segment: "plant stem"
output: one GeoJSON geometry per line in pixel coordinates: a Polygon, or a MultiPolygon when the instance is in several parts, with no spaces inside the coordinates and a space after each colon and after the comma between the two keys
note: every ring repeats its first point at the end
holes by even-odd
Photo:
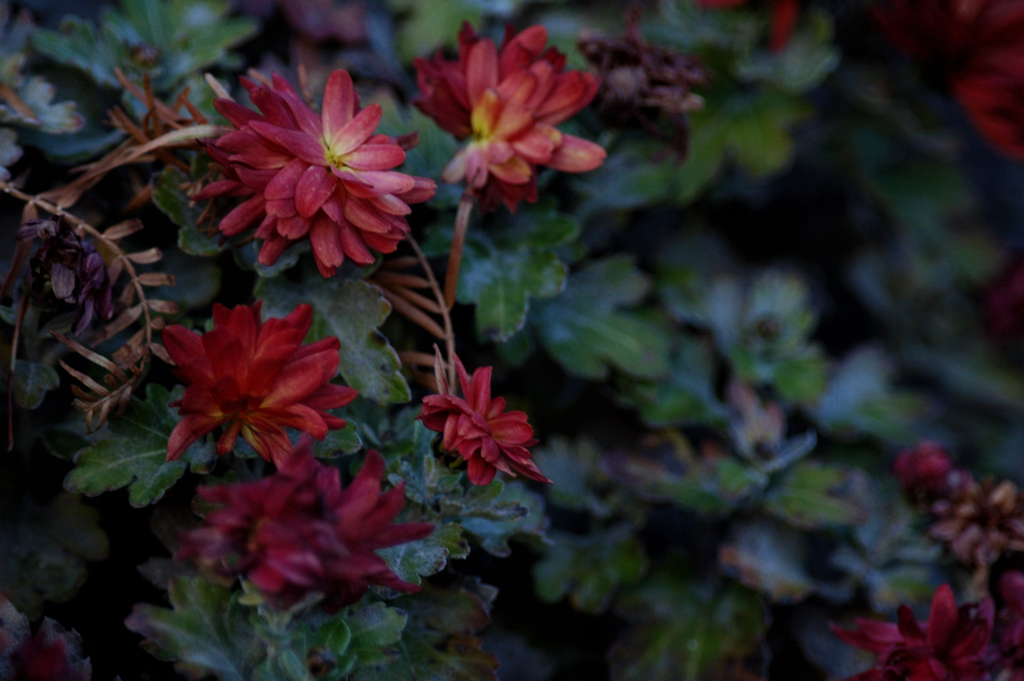
{"type": "Polygon", "coordinates": [[[461,197],[457,211],[451,248],[445,280],[444,293],[446,308],[450,310],[453,306],[455,301],[459,270],[460,268],[465,237],[467,232],[474,199],[473,195],[467,191],[461,197]]]}
{"type": "Polygon", "coordinates": [[[454,361],[455,347],[455,339],[449,309],[443,296],[435,276],[420,246],[410,234],[408,240],[416,255],[438,303],[443,323],[447,360],[447,369],[449,386],[454,386],[456,378],[454,361]]]}

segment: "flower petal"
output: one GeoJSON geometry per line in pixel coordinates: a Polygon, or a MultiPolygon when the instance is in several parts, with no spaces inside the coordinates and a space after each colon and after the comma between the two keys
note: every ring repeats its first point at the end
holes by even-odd
{"type": "Polygon", "coordinates": [[[354,106],[354,86],[350,75],[346,70],[334,70],[328,80],[325,89],[322,107],[322,119],[324,136],[326,140],[333,140],[336,134],[352,119],[354,106]]]}

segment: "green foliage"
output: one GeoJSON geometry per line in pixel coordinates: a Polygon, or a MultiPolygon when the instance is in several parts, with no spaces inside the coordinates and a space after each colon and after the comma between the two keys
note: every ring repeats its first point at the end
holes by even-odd
{"type": "Polygon", "coordinates": [[[907,391],[894,389],[891,384],[892,366],[878,348],[866,347],[850,353],[837,368],[830,381],[828,390],[819,400],[815,413],[817,420],[825,427],[840,433],[865,432],[881,438],[909,444],[915,437],[913,422],[923,411],[925,405],[920,397],[907,391]]]}
{"type": "Polygon", "coordinates": [[[240,603],[240,593],[197,577],[180,577],[172,580],[169,587],[170,610],[146,604],[137,604],[125,622],[128,628],[144,637],[143,647],[157,658],[173,661],[178,672],[190,679],[201,679],[211,675],[223,681],[311,681],[311,665],[330,670],[318,678],[339,681],[361,666],[385,664],[395,656],[390,645],[399,640],[407,617],[399,610],[374,603],[358,609],[354,606],[335,615],[328,615],[319,609],[303,614],[290,629],[271,624],[256,610],[240,603]]]}
{"type": "Polygon", "coordinates": [[[635,268],[629,258],[618,256],[593,262],[571,275],[562,294],[553,300],[537,301],[529,320],[545,349],[570,373],[596,380],[606,378],[611,366],[631,376],[643,378],[659,377],[669,372],[669,336],[661,320],[642,311],[630,309],[642,301],[651,286],[648,278],[635,268]]]}
{"type": "Polygon", "coordinates": [[[583,536],[559,532],[549,534],[553,544],[533,570],[537,596],[544,602],[554,603],[568,595],[574,608],[588,614],[598,614],[606,610],[619,586],[637,581],[646,569],[646,556],[638,540],[633,536],[636,529],[627,524],[619,524],[608,529],[583,536]]]}
{"type": "Polygon", "coordinates": [[[636,624],[612,646],[609,656],[611,678],[617,681],[691,681],[723,675],[731,665],[756,652],[767,624],[764,606],[756,594],[737,585],[716,586],[694,580],[675,556],[667,565],[655,569],[645,581],[624,591],[616,600],[616,610],[636,624]]]}
{"type": "MultiPolygon", "coordinates": [[[[458,302],[476,305],[476,328],[479,334],[504,343],[524,326],[531,298],[552,298],[563,290],[568,269],[555,254],[555,249],[575,239],[580,231],[573,217],[556,212],[553,201],[542,201],[532,206],[525,206],[514,215],[507,215],[496,225],[469,231],[464,249],[458,288],[458,302]]],[[[436,255],[446,253],[450,248],[450,231],[443,234],[437,231],[425,246],[429,254],[436,255]]]]}
{"type": "Polygon", "coordinates": [[[431,444],[435,436],[419,422],[411,419],[415,412],[405,411],[368,439],[372,446],[380,447],[389,464],[388,480],[394,484],[405,481],[408,519],[435,523],[435,532],[423,540],[380,552],[392,565],[401,567],[410,578],[418,582],[416,575],[434,574],[444,567],[447,556],[455,559],[464,558],[469,554],[469,547],[462,534],[493,555],[508,556],[512,552],[508,542],[513,538],[535,545],[542,545],[547,524],[542,498],[519,482],[504,483],[498,479],[486,486],[467,485],[464,474],[447,468],[434,454],[431,444]]]}
{"type": "Polygon", "coordinates": [[[172,431],[180,419],[175,409],[167,405],[180,398],[184,390],[179,386],[172,394],[158,384],[148,384],[145,401],[133,398],[124,415],[109,422],[108,431],[95,439],[93,443],[75,455],[75,468],[65,477],[64,488],[72,492],[83,492],[91,496],[128,486],[130,504],[136,508],[157,502],[181,477],[188,465],[197,473],[209,472],[216,456],[213,444],[203,439],[192,445],[178,461],[167,461],[167,443],[172,431]]]}
{"type": "Polygon", "coordinates": [[[190,205],[190,199],[180,187],[190,180],[183,171],[173,166],[168,166],[154,176],[151,181],[154,205],[171,219],[173,223],[179,227],[178,240],[178,247],[185,253],[196,256],[213,256],[219,254],[223,249],[215,240],[208,237],[197,229],[197,221],[204,209],[199,205],[190,205]]]}
{"type": "Polygon", "coordinates": [[[377,288],[365,282],[348,280],[337,277],[325,279],[318,274],[307,272],[300,282],[292,282],[279,277],[259,280],[255,294],[264,301],[263,316],[285,317],[299,304],[310,304],[313,308],[313,323],[307,340],[311,342],[330,336],[338,337],[341,343],[339,373],[350,386],[359,390],[361,397],[382,404],[408,401],[410,397],[409,387],[400,372],[401,362],[388,341],[376,328],[388,317],[391,307],[377,288]]]}
{"type": "Polygon", "coordinates": [[[764,502],[764,509],[796,527],[802,529],[816,529],[826,525],[858,525],[870,518],[870,501],[867,478],[860,470],[802,460],[786,471],[767,493],[764,502]]]}
{"type": "MultiPolygon", "coordinates": [[[[25,73],[29,58],[28,52],[29,38],[37,32],[28,14],[21,11],[12,21],[8,4],[3,1],[0,5],[0,82],[14,94],[18,102],[6,95],[0,99],[0,126],[12,125],[24,131],[33,131],[46,135],[64,135],[78,131],[85,125],[85,119],[77,112],[75,101],[52,102],[57,92],[55,86],[42,76],[25,73]]],[[[12,165],[20,159],[23,150],[17,145],[18,133],[14,128],[0,127],[0,180],[10,175],[6,167],[12,165]]]]}
{"type": "Polygon", "coordinates": [[[355,672],[354,681],[405,681],[409,679],[430,679],[438,681],[479,681],[498,678],[494,673],[499,663],[494,656],[480,648],[481,640],[471,635],[485,626],[490,619],[489,608],[497,591],[491,587],[470,582],[442,588],[426,584],[422,593],[397,599],[394,603],[408,614],[408,621],[398,645],[402,653],[395,661],[385,665],[363,667],[355,672]]]}
{"type": "Polygon", "coordinates": [[[120,88],[113,70],[120,68],[132,79],[140,82],[144,74],[149,75],[156,90],[167,94],[190,75],[216,65],[231,67],[238,62],[229,53],[230,48],[251,37],[256,31],[256,24],[248,18],[228,18],[229,4],[221,0],[121,0],[122,11],[109,7],[103,12],[100,26],[73,16],[65,17],[58,31],[42,29],[32,35],[32,44],[35,49],[54,61],[75,68],[89,76],[96,84],[111,88],[120,88]]]}
{"type": "Polygon", "coordinates": [[[86,562],[103,560],[107,557],[108,547],[107,537],[98,525],[99,515],[93,508],[82,504],[79,496],[60,492],[47,506],[40,506],[30,497],[17,490],[14,479],[8,476],[0,485],[0,593],[10,599],[18,609],[31,619],[36,621],[42,614],[44,601],[59,603],[72,599],[86,578],[86,562]]]}
{"type": "Polygon", "coordinates": [[[60,383],[59,375],[53,368],[45,364],[20,360],[15,363],[14,373],[13,392],[18,405],[26,409],[36,409],[41,405],[46,393],[58,387],[60,383]]]}
{"type": "Polygon", "coordinates": [[[801,600],[815,590],[817,586],[806,570],[807,552],[802,535],[795,530],[765,518],[734,524],[728,540],[719,548],[719,561],[722,569],[748,587],[761,591],[775,602],[791,602],[801,600]]]}

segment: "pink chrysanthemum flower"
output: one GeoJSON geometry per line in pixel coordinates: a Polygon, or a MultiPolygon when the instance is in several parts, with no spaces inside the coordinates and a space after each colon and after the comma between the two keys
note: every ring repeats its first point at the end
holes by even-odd
{"type": "Polygon", "coordinates": [[[199,488],[200,497],[222,507],[208,514],[201,527],[183,535],[178,558],[192,558],[224,577],[246,576],[275,607],[285,609],[300,602],[312,593],[324,594],[323,606],[331,613],[360,599],[371,584],[409,593],[419,592],[420,586],[401,580],[374,551],[426,537],[434,528],[429,523],[392,523],[404,505],[404,483],[381,495],[380,488],[385,470],[384,461],[376,451],[369,451],[362,468],[349,487],[343,489],[338,469],[321,464],[312,456],[308,438],[281,460],[278,472],[255,482],[199,488]]]}
{"type": "Polygon", "coordinates": [[[535,25],[514,36],[509,27],[500,52],[492,40],[478,37],[467,22],[459,34],[459,60],[448,62],[440,51],[432,60],[415,59],[421,96],[413,103],[459,140],[469,139],[447,166],[441,179],[452,184],[465,180],[468,189],[480,197],[483,211],[495,210],[501,200],[513,212],[520,200],[537,201],[536,166],[544,165],[566,172],[585,172],[599,167],[607,154],[599,145],[562,132],[554,127],[583,109],[595,96],[600,85],[595,74],[564,70],[566,57],[555,48],[547,48],[547,29],[535,25]]]}
{"type": "Polygon", "coordinates": [[[224,168],[224,178],[208,185],[194,197],[197,201],[220,196],[249,197],[220,220],[219,230],[226,236],[236,235],[257,223],[256,236],[264,240],[258,262],[271,266],[291,244],[309,238],[320,273],[332,277],[346,257],[360,265],[369,265],[375,258],[371,250],[389,254],[408,233],[409,204],[423,202],[432,197],[437,185],[430,179],[411,176],[392,170],[404,162],[405,152],[397,141],[375,132],[383,112],[378,104],[361,109],[348,72],[340,70],[333,72],[326,85],[321,114],[316,114],[281,76],[273,74],[273,88],[240,79],[263,116],[228,99],[217,99],[214,106],[237,128],[208,145],[209,154],[224,168]]]}

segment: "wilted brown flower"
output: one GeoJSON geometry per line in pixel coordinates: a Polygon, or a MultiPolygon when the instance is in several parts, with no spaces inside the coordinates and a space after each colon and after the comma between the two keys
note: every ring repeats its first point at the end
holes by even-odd
{"type": "Polygon", "coordinates": [[[665,47],[648,44],[641,35],[639,5],[633,5],[627,12],[625,33],[620,36],[587,35],[580,39],[579,49],[601,75],[602,85],[595,100],[599,115],[609,125],[620,127],[641,127],[654,137],[669,142],[681,161],[687,154],[689,135],[687,113],[703,108],[704,100],[690,90],[694,87],[707,84],[710,76],[698,59],[665,47]],[[658,119],[664,115],[673,131],[669,136],[658,126],[658,119]]]}
{"type": "Polygon", "coordinates": [[[52,304],[67,303],[77,306],[77,313],[73,323],[73,332],[77,335],[87,328],[94,314],[105,320],[112,319],[115,310],[107,268],[103,258],[90,243],[80,238],[61,218],[55,220],[45,219],[26,222],[18,231],[18,240],[30,241],[38,237],[44,242],[30,261],[32,294],[39,301],[52,304]]]}
{"type": "Polygon", "coordinates": [[[932,504],[930,510],[935,520],[929,531],[930,535],[946,544],[950,552],[966,565],[973,567],[977,578],[983,580],[992,564],[1006,551],[1024,551],[1024,496],[1011,481],[996,482],[989,479],[980,483],[974,479],[953,490],[949,496],[932,504]]]}

